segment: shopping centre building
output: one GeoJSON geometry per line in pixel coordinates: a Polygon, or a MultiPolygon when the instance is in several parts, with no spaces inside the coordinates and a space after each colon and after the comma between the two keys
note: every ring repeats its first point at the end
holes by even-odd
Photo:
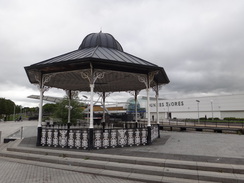
{"type": "MultiPolygon", "coordinates": [[[[160,121],[164,119],[171,119],[175,118],[179,119],[194,118],[194,119],[201,118],[217,118],[221,119],[229,117],[240,118],[244,118],[244,94],[235,94],[231,95],[221,95],[217,96],[197,97],[188,98],[170,99],[160,99],[158,103],[159,107],[159,115],[160,121]]],[[[156,120],[156,101],[153,97],[150,100],[150,114],[152,120],[156,120]]],[[[141,106],[146,106],[146,97],[142,97],[138,100],[141,106]]]]}

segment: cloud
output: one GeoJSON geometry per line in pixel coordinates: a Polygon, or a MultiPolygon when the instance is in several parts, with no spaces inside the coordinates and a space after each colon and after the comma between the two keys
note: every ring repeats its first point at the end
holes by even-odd
{"type": "MultiPolygon", "coordinates": [[[[243,70],[244,24],[244,2],[240,0],[213,0],[187,0],[183,1],[179,0],[166,1],[156,0],[148,1],[144,0],[140,1],[119,1],[107,0],[79,1],[75,0],[67,1],[61,0],[45,1],[35,1],[28,0],[22,1],[14,0],[0,2],[0,20],[1,24],[0,35],[0,65],[0,97],[8,98],[22,105],[38,105],[26,96],[38,93],[36,87],[30,84],[23,67],[77,49],[86,35],[92,32],[107,32],[113,35],[121,44],[125,51],[165,68],[171,82],[160,90],[162,96],[171,98],[187,96],[208,95],[226,93],[241,93],[244,89],[242,82],[244,78],[243,70]]],[[[115,98],[122,96],[119,100],[126,100],[127,95],[114,94],[115,98]]],[[[58,93],[58,95],[63,96],[63,91],[58,91],[51,89],[50,94],[58,93]]]]}

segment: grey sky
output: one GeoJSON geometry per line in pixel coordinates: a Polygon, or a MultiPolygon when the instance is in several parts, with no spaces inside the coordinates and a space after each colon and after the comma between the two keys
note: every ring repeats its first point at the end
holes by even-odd
{"type": "MultiPolygon", "coordinates": [[[[39,94],[37,88],[29,83],[23,67],[77,49],[86,35],[90,33],[102,31],[112,34],[120,43],[125,51],[163,67],[166,71],[171,82],[160,90],[161,97],[173,98],[232,93],[243,93],[244,65],[242,61],[244,57],[244,1],[240,0],[140,0],[125,0],[121,1],[109,0],[93,0],[89,1],[81,0],[54,0],[50,1],[44,0],[10,0],[0,0],[0,20],[1,24],[0,33],[0,84],[0,96],[15,101],[18,105],[29,106],[37,106],[37,101],[25,98],[32,94],[39,94]]],[[[64,96],[64,92],[51,89],[45,95],[64,96]]],[[[119,96],[123,99],[120,94],[114,94],[114,99],[119,96]]],[[[126,98],[131,95],[125,94],[126,98]]]]}

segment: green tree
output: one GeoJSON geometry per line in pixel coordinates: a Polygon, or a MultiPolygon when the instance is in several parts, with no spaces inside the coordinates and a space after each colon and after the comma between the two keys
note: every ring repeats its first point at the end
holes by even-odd
{"type": "MultiPolygon", "coordinates": [[[[65,124],[68,122],[68,109],[67,107],[69,102],[67,98],[64,98],[62,101],[56,104],[56,109],[54,115],[57,118],[61,119],[61,121],[64,125],[65,124]]],[[[71,106],[72,106],[70,118],[71,124],[76,124],[77,120],[78,119],[82,119],[83,117],[83,110],[82,108],[83,104],[79,103],[79,101],[74,99],[72,100],[71,101],[71,106]]]]}
{"type": "Polygon", "coordinates": [[[14,113],[14,109],[15,103],[12,101],[8,99],[2,98],[0,98],[0,118],[3,119],[1,118],[6,117],[6,119],[9,119],[10,114],[13,114],[14,113]]]}
{"type": "Polygon", "coordinates": [[[43,108],[43,113],[46,115],[54,116],[52,115],[55,113],[57,106],[57,104],[54,104],[48,103],[44,105],[43,108]]]}

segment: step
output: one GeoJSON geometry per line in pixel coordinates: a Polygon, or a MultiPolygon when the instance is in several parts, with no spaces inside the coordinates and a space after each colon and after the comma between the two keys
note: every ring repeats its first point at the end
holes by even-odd
{"type": "Polygon", "coordinates": [[[79,167],[67,165],[49,163],[43,162],[39,162],[28,160],[27,161],[22,159],[11,159],[7,158],[3,158],[9,161],[12,161],[25,164],[31,164],[33,165],[45,167],[58,169],[75,172],[84,173],[103,176],[118,178],[125,180],[142,181],[140,182],[155,183],[197,183],[195,182],[202,183],[216,183],[216,180],[215,182],[211,181],[201,181],[189,179],[185,179],[173,177],[146,175],[135,173],[124,172],[109,170],[105,170],[92,168],[84,167],[79,167]]]}
{"type": "Polygon", "coordinates": [[[153,166],[159,167],[178,168],[192,170],[198,170],[216,172],[229,173],[233,173],[244,174],[244,165],[237,165],[217,163],[202,162],[190,161],[177,160],[167,159],[147,158],[143,157],[137,157],[117,155],[105,154],[71,151],[65,150],[67,151],[49,149],[35,148],[26,148],[16,147],[18,148],[12,147],[10,147],[6,150],[11,151],[27,153],[44,155],[57,156],[63,156],[73,158],[85,159],[94,160],[125,163],[131,164],[135,164],[153,166]]]}
{"type": "MultiPolygon", "coordinates": [[[[181,161],[178,163],[181,168],[174,168],[168,167],[163,164],[160,165],[156,163],[155,159],[149,158],[144,159],[144,158],[133,157],[113,155],[97,154],[89,154],[93,156],[91,157],[98,156],[106,158],[102,160],[96,160],[90,159],[91,156],[88,157],[89,153],[77,152],[72,152],[52,150],[45,150],[47,154],[43,154],[43,149],[37,149],[39,153],[35,154],[36,150],[33,148],[7,148],[7,149],[12,151],[2,151],[0,155],[7,157],[16,158],[52,164],[61,165],[63,166],[66,165],[79,168],[83,171],[82,167],[86,169],[87,168],[92,168],[99,171],[99,176],[101,172],[111,173],[122,174],[133,176],[148,177],[152,176],[158,183],[165,177],[169,177],[173,178],[175,177],[183,179],[189,179],[193,181],[202,180],[200,181],[231,182],[236,182],[237,179],[244,182],[244,175],[242,174],[225,173],[199,170],[195,169],[195,170],[184,169],[181,161]],[[122,159],[127,158],[130,160],[135,159],[130,163],[122,163],[122,159]],[[83,154],[83,157],[66,157],[68,156],[78,154],[83,154]],[[149,164],[149,159],[156,165],[145,165],[145,161],[149,164]],[[118,158],[120,158],[120,162],[111,161],[118,158]],[[140,159],[144,164],[138,164],[140,159]],[[25,150],[29,152],[20,152],[20,149],[23,151],[25,150]],[[18,149],[19,151],[13,151],[18,149]],[[34,149],[31,152],[30,149],[34,149]],[[54,153],[51,156],[50,153],[54,153]]],[[[208,166],[211,167],[212,163],[206,163],[205,168],[208,166]]],[[[196,161],[195,164],[196,167],[196,161]]]]}
{"type": "MultiPolygon", "coordinates": [[[[9,141],[8,143],[4,143],[0,144],[0,150],[10,147],[14,147],[12,146],[16,147],[13,145],[17,142],[13,141],[9,141]]],[[[19,143],[18,141],[17,143],[19,143]]]]}

